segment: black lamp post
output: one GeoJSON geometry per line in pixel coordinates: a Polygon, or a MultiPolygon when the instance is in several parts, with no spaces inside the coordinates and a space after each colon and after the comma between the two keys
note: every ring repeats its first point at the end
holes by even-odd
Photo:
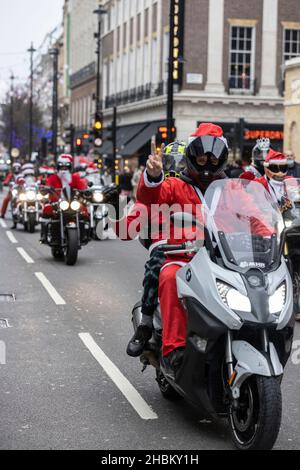
{"type": "Polygon", "coordinates": [[[57,161],[58,154],[57,149],[58,127],[58,66],[59,48],[53,48],[48,52],[53,58],[53,82],[52,105],[52,151],[54,155],[55,161],[57,161]]]}
{"type": "Polygon", "coordinates": [[[30,54],[30,86],[29,107],[29,160],[31,160],[32,153],[33,149],[33,77],[33,55],[35,51],[36,53],[36,48],[35,50],[32,43],[31,46],[28,50],[30,54]]]}
{"type": "Polygon", "coordinates": [[[11,82],[10,95],[11,100],[10,101],[10,134],[9,149],[9,153],[10,159],[12,162],[12,156],[11,154],[13,146],[13,138],[14,118],[14,83],[15,77],[12,72],[12,74],[10,78],[11,82]]]}

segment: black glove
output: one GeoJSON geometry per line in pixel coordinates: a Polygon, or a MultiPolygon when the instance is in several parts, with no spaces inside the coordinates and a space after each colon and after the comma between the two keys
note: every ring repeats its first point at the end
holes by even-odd
{"type": "Polygon", "coordinates": [[[102,192],[103,194],[105,203],[110,204],[116,207],[119,203],[120,188],[114,184],[110,186],[105,188],[102,192]]]}

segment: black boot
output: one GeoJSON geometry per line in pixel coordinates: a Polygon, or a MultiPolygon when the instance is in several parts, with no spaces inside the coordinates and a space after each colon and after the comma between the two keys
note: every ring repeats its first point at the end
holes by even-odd
{"type": "Polygon", "coordinates": [[[46,244],[47,240],[47,226],[43,224],[42,223],[41,230],[41,234],[40,243],[42,244],[46,244]]]}
{"type": "Polygon", "coordinates": [[[168,376],[174,380],[175,380],[177,373],[181,367],[183,362],[184,354],[185,350],[184,348],[180,348],[171,352],[168,356],[164,357],[161,358],[161,368],[164,375],[168,376]]]}
{"type": "Polygon", "coordinates": [[[152,335],[152,330],[153,329],[148,326],[144,325],[140,325],[132,338],[129,343],[127,347],[127,354],[132,357],[137,357],[141,355],[148,341],[151,339],[152,335]]]}

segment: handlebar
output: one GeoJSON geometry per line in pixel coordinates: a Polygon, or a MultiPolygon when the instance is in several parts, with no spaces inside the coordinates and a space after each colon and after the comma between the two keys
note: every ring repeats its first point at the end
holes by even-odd
{"type": "Polygon", "coordinates": [[[159,248],[163,251],[171,251],[186,250],[187,246],[186,243],[182,243],[184,244],[176,245],[163,245],[159,248]]]}

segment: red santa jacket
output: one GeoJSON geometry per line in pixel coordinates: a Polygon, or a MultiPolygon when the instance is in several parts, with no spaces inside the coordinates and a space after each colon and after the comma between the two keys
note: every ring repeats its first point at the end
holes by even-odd
{"type": "MultiPolygon", "coordinates": [[[[73,175],[72,173],[72,179],[70,185],[71,189],[83,190],[87,189],[87,182],[85,179],[81,179],[79,174],[78,173],[74,173],[73,175]]],[[[59,174],[55,174],[53,175],[52,175],[46,179],[46,186],[48,186],[58,190],[61,190],[63,187],[61,180],[58,175],[59,174]]],[[[60,196],[60,191],[57,191],[57,196],[53,195],[52,195],[50,199],[53,203],[54,202],[58,201],[60,196]]]]}
{"type": "MultiPolygon", "coordinates": [[[[193,185],[177,178],[168,179],[159,184],[150,184],[144,174],[140,181],[138,189],[137,196],[140,201],[154,210],[153,205],[163,205],[171,206],[173,210],[170,212],[181,212],[179,211],[190,212],[198,220],[202,219],[201,201],[193,185]]],[[[263,236],[269,236],[273,230],[268,227],[262,222],[263,218],[252,202],[251,197],[243,194],[243,200],[241,200],[241,193],[239,193],[238,201],[233,192],[232,194],[230,204],[237,204],[238,211],[242,206],[246,214],[251,214],[251,221],[253,228],[253,233],[263,236]]],[[[193,235],[199,237],[204,236],[198,231],[195,235],[195,230],[191,231],[181,231],[181,238],[179,238],[179,233],[174,229],[175,238],[169,237],[169,243],[174,244],[182,243],[192,239],[193,235]]],[[[236,229],[226,224],[225,218],[221,217],[224,231],[230,232],[236,229]]],[[[222,211],[221,205],[218,210],[222,211]]]]}
{"type": "Polygon", "coordinates": [[[114,229],[117,235],[121,240],[126,241],[132,240],[139,236],[146,241],[145,245],[150,248],[153,248],[162,243],[167,241],[167,234],[163,214],[152,211],[151,213],[150,207],[143,204],[137,201],[132,208],[129,214],[121,220],[114,224],[114,229]]]}
{"type": "Polygon", "coordinates": [[[11,173],[8,173],[3,183],[5,185],[10,185],[8,184],[14,180],[14,174],[10,172],[11,173]]]}

